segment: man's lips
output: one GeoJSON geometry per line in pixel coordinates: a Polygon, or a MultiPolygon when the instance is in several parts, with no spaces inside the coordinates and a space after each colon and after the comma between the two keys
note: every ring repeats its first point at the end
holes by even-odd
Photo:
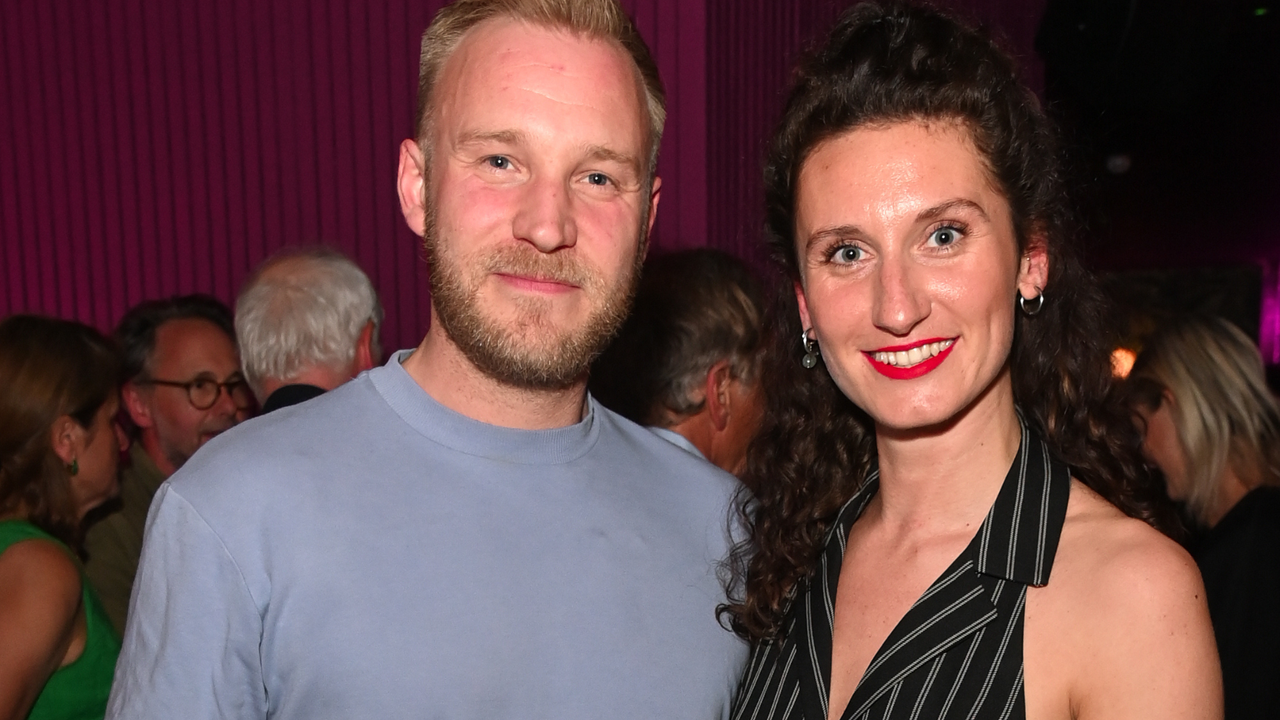
{"type": "Polygon", "coordinates": [[[937,368],[949,355],[955,344],[955,338],[934,338],[905,345],[886,347],[871,351],[864,351],[864,355],[875,370],[892,379],[910,379],[922,376],[937,368]]]}
{"type": "Polygon", "coordinates": [[[570,281],[560,279],[511,274],[499,272],[495,274],[507,284],[520,289],[532,292],[554,294],[563,293],[578,289],[578,285],[570,281]]]}

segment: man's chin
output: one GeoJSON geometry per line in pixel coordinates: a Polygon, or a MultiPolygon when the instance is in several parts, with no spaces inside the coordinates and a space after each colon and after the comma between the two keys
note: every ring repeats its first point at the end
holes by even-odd
{"type": "Polygon", "coordinates": [[[199,448],[215,437],[230,429],[233,425],[229,425],[222,428],[211,430],[206,430],[201,432],[199,438],[199,448]]]}
{"type": "Polygon", "coordinates": [[[590,363],[578,357],[560,358],[539,353],[497,352],[490,348],[483,351],[468,353],[468,359],[484,374],[504,385],[523,390],[540,391],[564,390],[585,381],[590,363]]]}

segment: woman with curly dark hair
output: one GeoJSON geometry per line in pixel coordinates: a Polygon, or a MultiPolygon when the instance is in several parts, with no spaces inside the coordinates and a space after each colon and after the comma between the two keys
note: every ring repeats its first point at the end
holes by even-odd
{"type": "Polygon", "coordinates": [[[734,709],[737,718],[1221,718],[1220,677],[1201,582],[1187,554],[1152,527],[1159,510],[1141,465],[1138,439],[1125,410],[1113,401],[1102,295],[1073,254],[1054,130],[1032,93],[1018,83],[1014,63],[982,35],[931,9],[867,3],[850,9],[801,68],[766,164],[768,224],[775,250],[795,285],[789,310],[778,313],[777,340],[766,369],[767,419],[749,457],[741,514],[751,538],[736,556],[732,603],[723,609],[735,630],[755,646],[734,709]]]}

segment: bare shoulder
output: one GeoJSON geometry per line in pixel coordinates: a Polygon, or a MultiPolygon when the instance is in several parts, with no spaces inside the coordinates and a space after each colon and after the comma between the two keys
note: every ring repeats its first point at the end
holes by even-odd
{"type": "Polygon", "coordinates": [[[0,553],[0,636],[6,640],[0,644],[0,717],[24,717],[49,676],[65,659],[75,637],[81,596],[80,578],[78,569],[62,547],[48,540],[30,539],[13,544],[0,553]]]}
{"type": "Polygon", "coordinates": [[[79,570],[63,548],[53,542],[42,539],[31,539],[15,543],[0,553],[0,606],[7,606],[33,593],[41,597],[46,604],[70,604],[73,610],[78,603],[81,586],[79,570]]]}
{"type": "Polygon", "coordinates": [[[1143,521],[1128,517],[1088,487],[1074,480],[1067,515],[1054,565],[1054,576],[1062,569],[1064,585],[1075,585],[1075,580],[1085,583],[1070,589],[1087,592],[1094,602],[1103,602],[1111,609],[1102,614],[1140,607],[1150,611],[1150,602],[1203,604],[1203,589],[1198,570],[1191,556],[1175,542],[1143,521]]]}
{"type": "MultiPolygon", "coordinates": [[[[1221,692],[1216,650],[1200,575],[1192,558],[1177,544],[1142,521],[1128,517],[1084,485],[1074,480],[1067,515],[1048,586],[1028,595],[1028,637],[1055,644],[1071,658],[1061,666],[1057,686],[1069,697],[1074,716],[1085,718],[1133,717],[1212,718],[1221,716],[1221,692]]],[[[1032,679],[1032,662],[1044,657],[1028,646],[1028,687],[1032,679]]]]}

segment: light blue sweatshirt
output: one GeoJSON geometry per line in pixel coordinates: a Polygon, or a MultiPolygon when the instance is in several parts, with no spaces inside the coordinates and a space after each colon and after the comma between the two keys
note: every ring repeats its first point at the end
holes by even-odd
{"type": "Polygon", "coordinates": [[[209,443],[160,489],[152,506],[108,718],[330,718],[619,719],[726,718],[747,648],[716,621],[715,607],[724,600],[716,566],[729,549],[726,528],[735,479],[590,400],[587,416],[574,426],[544,431],[521,431],[479,423],[439,405],[407,375],[400,356],[318,399],[247,422],[209,443]]]}

